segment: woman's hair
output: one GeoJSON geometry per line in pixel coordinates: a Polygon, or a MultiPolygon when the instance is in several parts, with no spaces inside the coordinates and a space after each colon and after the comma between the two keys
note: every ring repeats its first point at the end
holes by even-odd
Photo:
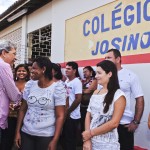
{"type": "Polygon", "coordinates": [[[17,76],[17,72],[20,67],[22,67],[27,71],[27,75],[25,79],[26,81],[30,80],[30,73],[27,65],[25,64],[20,64],[15,68],[14,77],[14,81],[17,81],[18,80],[17,76]]]}
{"type": "Polygon", "coordinates": [[[67,65],[72,67],[72,69],[76,70],[76,72],[75,76],[80,78],[80,76],[78,70],[78,64],[76,62],[73,61],[67,62],[66,67],[67,65]]]}
{"type": "Polygon", "coordinates": [[[94,70],[91,66],[87,66],[83,68],[83,70],[86,69],[90,71],[91,73],[92,71],[92,77],[96,78],[95,77],[96,74],[94,70]]]}
{"type": "Polygon", "coordinates": [[[60,66],[58,64],[52,63],[52,68],[54,71],[54,78],[58,79],[56,80],[61,80],[63,76],[61,70],[60,66]]]}
{"type": "Polygon", "coordinates": [[[105,60],[97,64],[97,67],[101,67],[106,73],[107,74],[110,72],[112,72],[112,76],[111,76],[107,86],[108,92],[105,97],[103,104],[104,104],[104,113],[107,113],[108,109],[109,111],[109,106],[110,106],[113,100],[115,92],[116,92],[116,90],[120,88],[117,74],[117,69],[114,63],[108,60],[105,60]]]}
{"type": "Polygon", "coordinates": [[[34,59],[33,62],[33,63],[36,62],[37,64],[41,69],[45,67],[46,69],[44,73],[44,76],[50,80],[52,80],[52,64],[49,58],[48,57],[44,57],[40,56],[39,57],[34,59]]]}

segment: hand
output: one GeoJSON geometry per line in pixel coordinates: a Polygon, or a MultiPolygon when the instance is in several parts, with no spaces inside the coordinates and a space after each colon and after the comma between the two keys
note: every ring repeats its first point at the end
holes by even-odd
{"type": "Polygon", "coordinates": [[[55,140],[53,140],[49,143],[48,150],[56,150],[57,145],[57,141],[55,140]]]}
{"type": "Polygon", "coordinates": [[[92,150],[92,145],[91,140],[89,140],[83,143],[83,150],[92,150]]]}
{"type": "Polygon", "coordinates": [[[83,141],[84,142],[91,139],[92,135],[91,136],[91,131],[89,130],[87,130],[82,133],[83,141]]]}
{"type": "Polygon", "coordinates": [[[16,132],[15,140],[16,141],[14,141],[17,147],[20,148],[21,142],[21,136],[19,131],[17,134],[16,132]]]}
{"type": "Polygon", "coordinates": [[[132,121],[131,123],[125,126],[126,127],[127,127],[129,132],[135,132],[135,131],[138,127],[138,125],[133,123],[132,121]]]}

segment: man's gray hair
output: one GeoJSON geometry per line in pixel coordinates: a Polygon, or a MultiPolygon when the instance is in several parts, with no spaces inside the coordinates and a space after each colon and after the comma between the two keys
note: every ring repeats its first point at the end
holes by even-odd
{"type": "Polygon", "coordinates": [[[16,45],[9,41],[4,40],[0,40],[0,55],[4,49],[5,51],[9,52],[12,48],[16,49],[17,48],[16,45]]]}

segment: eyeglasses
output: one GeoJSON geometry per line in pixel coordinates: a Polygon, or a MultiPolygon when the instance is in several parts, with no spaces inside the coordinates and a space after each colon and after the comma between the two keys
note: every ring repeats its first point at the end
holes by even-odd
{"type": "Polygon", "coordinates": [[[51,101],[51,100],[45,97],[42,97],[38,99],[34,96],[30,96],[28,99],[28,102],[31,104],[35,104],[33,103],[37,102],[41,105],[47,105],[45,104],[49,102],[47,101],[51,101]]]}

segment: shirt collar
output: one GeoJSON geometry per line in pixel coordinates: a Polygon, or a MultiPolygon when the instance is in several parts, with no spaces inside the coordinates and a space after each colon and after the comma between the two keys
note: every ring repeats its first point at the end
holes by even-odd
{"type": "Polygon", "coordinates": [[[4,61],[0,56],[0,61],[3,62],[1,61],[5,62],[4,61]]]}

